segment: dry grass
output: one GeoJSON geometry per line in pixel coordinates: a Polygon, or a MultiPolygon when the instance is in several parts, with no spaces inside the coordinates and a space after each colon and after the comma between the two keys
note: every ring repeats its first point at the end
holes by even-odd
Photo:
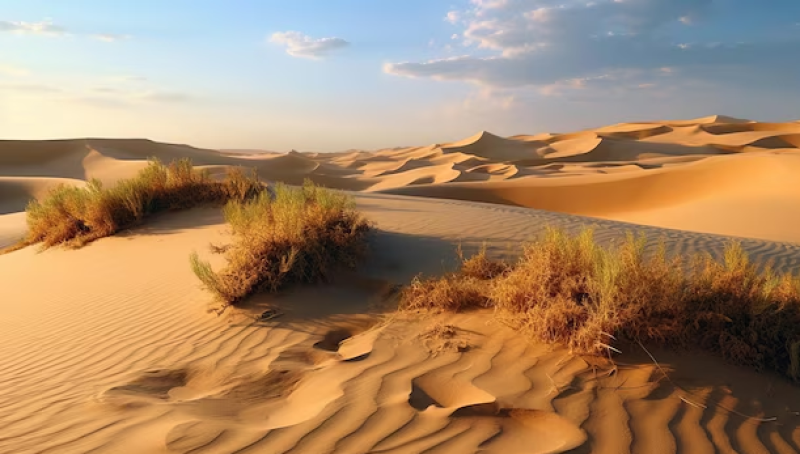
{"type": "Polygon", "coordinates": [[[14,250],[41,242],[45,248],[61,244],[79,248],[87,243],[139,224],[150,215],[163,211],[185,209],[204,204],[223,203],[229,200],[246,200],[254,197],[264,189],[255,174],[247,175],[239,168],[231,169],[222,181],[213,180],[208,173],[195,169],[189,159],[178,160],[166,165],[154,159],[133,178],[122,180],[112,187],[106,189],[98,179],[90,180],[86,187],[59,186],[50,191],[44,200],[32,200],[26,208],[28,233],[24,240],[9,249],[14,250]]]}
{"type": "Polygon", "coordinates": [[[567,345],[577,353],[607,353],[615,342],[639,341],[679,347],[700,347],[735,363],[762,369],[770,369],[800,381],[800,279],[790,274],[778,275],[768,267],[761,272],[736,242],[727,247],[723,262],[716,261],[708,254],[699,254],[684,262],[680,257],[668,258],[663,245],[653,254],[644,254],[645,239],[629,235],[624,243],[608,248],[598,247],[589,229],[576,237],[557,230],[549,230],[541,239],[526,245],[520,259],[512,265],[491,262],[483,251],[475,257],[463,261],[463,270],[435,279],[414,281],[402,294],[400,307],[409,310],[457,311],[483,307],[494,308],[497,316],[541,341],[567,345]]]}
{"type": "Polygon", "coordinates": [[[280,184],[274,187],[274,195],[266,192],[249,201],[232,200],[225,206],[224,213],[233,233],[234,241],[225,252],[228,265],[216,273],[207,262],[201,261],[196,253],[191,256],[192,269],[200,280],[226,305],[235,304],[251,294],[262,291],[273,292],[290,283],[312,283],[326,280],[337,269],[355,267],[365,251],[367,234],[370,229],[369,223],[356,211],[353,199],[345,194],[318,187],[307,181],[302,188],[295,189],[280,184]]]}

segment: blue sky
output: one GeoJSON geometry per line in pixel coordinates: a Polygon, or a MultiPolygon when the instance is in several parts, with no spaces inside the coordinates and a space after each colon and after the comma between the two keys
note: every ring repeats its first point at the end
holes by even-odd
{"type": "Polygon", "coordinates": [[[139,137],[211,147],[322,151],[416,145],[459,139],[485,129],[501,135],[567,131],[625,121],[704,116],[719,113],[767,121],[800,120],[800,3],[795,0],[558,0],[260,0],[131,0],[125,1],[69,0],[3,0],[0,10],[0,138],[139,137]]]}

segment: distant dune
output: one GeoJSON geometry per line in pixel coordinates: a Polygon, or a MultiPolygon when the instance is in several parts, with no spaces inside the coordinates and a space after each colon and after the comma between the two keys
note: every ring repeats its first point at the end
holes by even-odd
{"type": "Polygon", "coordinates": [[[790,227],[800,222],[800,212],[791,209],[800,203],[800,186],[794,182],[800,168],[800,122],[763,123],[723,116],[711,116],[692,120],[628,123],[564,134],[543,134],[502,138],[485,131],[458,142],[376,151],[350,151],[338,153],[277,153],[260,150],[204,150],[182,145],[161,144],[145,140],[111,140],[95,139],[41,142],[0,142],[0,214],[20,210],[29,197],[36,196],[60,179],[83,180],[90,176],[110,181],[133,174],[150,155],[169,160],[183,155],[192,158],[196,164],[214,169],[237,164],[256,167],[263,178],[297,184],[307,178],[324,185],[340,189],[499,203],[684,230],[785,241],[800,241],[800,230],[790,227]]]}
{"type": "Polygon", "coordinates": [[[312,453],[604,453],[800,452],[800,393],[797,386],[775,375],[735,367],[703,354],[676,354],[652,347],[657,364],[638,346],[625,347],[614,368],[551,346],[533,344],[484,312],[405,319],[375,313],[417,274],[434,275],[452,268],[458,244],[469,253],[484,244],[492,255],[514,256],[519,244],[553,225],[573,232],[594,225],[598,242],[606,245],[633,230],[647,234],[649,251],[663,239],[670,253],[708,252],[719,258],[731,236],[743,237],[742,246],[756,262],[773,261],[778,271],[797,271],[800,261],[800,122],[762,123],[715,115],[694,120],[628,123],[564,134],[543,133],[502,138],[485,131],[457,142],[396,149],[331,153],[220,151],[134,139],[84,139],[53,141],[0,141],[0,247],[25,235],[25,205],[57,184],[82,185],[91,177],[109,184],[137,173],[151,156],[167,162],[184,156],[215,174],[234,164],[255,167],[263,179],[299,184],[306,178],[326,186],[354,191],[359,209],[378,226],[368,261],[356,275],[347,275],[330,285],[296,289],[273,297],[257,296],[240,310],[219,316],[206,312],[210,299],[189,268],[189,254],[195,250],[218,267],[222,259],[207,249],[230,241],[220,209],[204,208],[156,216],[148,223],[77,250],[28,248],[0,256],[0,453],[312,453]],[[255,321],[265,306],[276,304],[285,314],[269,322],[255,321]]]}

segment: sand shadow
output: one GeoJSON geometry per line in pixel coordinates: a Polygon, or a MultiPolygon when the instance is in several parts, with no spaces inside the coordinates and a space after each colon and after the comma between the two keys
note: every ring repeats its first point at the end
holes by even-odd
{"type": "Polygon", "coordinates": [[[118,232],[114,236],[131,240],[139,236],[159,236],[177,234],[190,230],[216,225],[223,229],[227,229],[221,207],[205,206],[185,210],[161,212],[148,217],[140,225],[118,232]]]}

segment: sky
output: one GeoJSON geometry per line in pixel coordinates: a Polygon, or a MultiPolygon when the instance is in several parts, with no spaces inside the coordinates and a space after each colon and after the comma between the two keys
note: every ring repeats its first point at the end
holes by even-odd
{"type": "Polygon", "coordinates": [[[224,0],[0,0],[0,139],[44,139],[94,137],[138,137],[210,148],[323,151],[421,145],[462,139],[483,130],[502,135],[566,132],[622,122],[690,118],[719,114],[765,121],[800,120],[800,0],[224,0]]]}

